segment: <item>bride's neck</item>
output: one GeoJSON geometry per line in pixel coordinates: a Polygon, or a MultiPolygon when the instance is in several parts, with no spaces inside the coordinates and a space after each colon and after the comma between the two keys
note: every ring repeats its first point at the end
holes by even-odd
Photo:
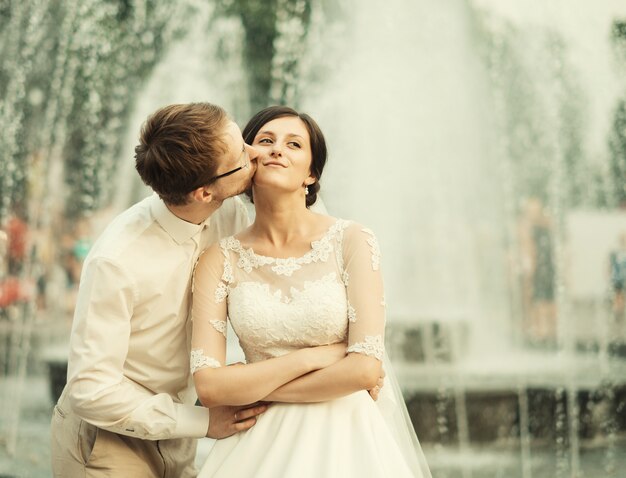
{"type": "Polygon", "coordinates": [[[256,217],[252,227],[253,234],[258,237],[264,237],[274,244],[283,244],[296,235],[306,235],[311,226],[314,214],[306,208],[303,198],[291,196],[274,196],[270,199],[260,195],[255,200],[256,217]]]}

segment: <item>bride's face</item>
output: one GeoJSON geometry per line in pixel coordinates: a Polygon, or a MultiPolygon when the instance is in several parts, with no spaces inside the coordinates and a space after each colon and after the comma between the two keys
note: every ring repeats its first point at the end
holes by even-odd
{"type": "Polygon", "coordinates": [[[288,116],[273,120],[262,126],[253,141],[253,147],[259,152],[257,172],[253,180],[254,184],[258,186],[277,188],[284,190],[304,192],[304,186],[312,183],[316,180],[310,173],[310,169],[312,157],[309,133],[304,123],[297,117],[288,116]]]}

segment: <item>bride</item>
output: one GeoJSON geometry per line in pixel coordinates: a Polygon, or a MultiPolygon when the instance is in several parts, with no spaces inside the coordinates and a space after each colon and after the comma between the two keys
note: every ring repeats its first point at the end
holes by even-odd
{"type": "Polygon", "coordinates": [[[385,310],[379,248],[373,232],[356,223],[312,212],[307,208],[315,202],[327,153],[323,135],[314,120],[287,107],[269,107],[253,117],[243,131],[245,141],[261,153],[251,192],[256,210],[255,222],[246,230],[211,247],[201,257],[196,268],[193,292],[193,326],[191,369],[200,401],[207,407],[250,404],[259,401],[273,402],[251,430],[217,441],[201,471],[199,477],[395,477],[431,477],[389,365],[385,362],[386,384],[375,402],[367,392],[376,387],[383,366],[385,310]],[[247,364],[225,366],[227,319],[232,324],[246,357],[247,364]],[[325,361],[312,358],[311,347],[328,345],[325,361]]]}

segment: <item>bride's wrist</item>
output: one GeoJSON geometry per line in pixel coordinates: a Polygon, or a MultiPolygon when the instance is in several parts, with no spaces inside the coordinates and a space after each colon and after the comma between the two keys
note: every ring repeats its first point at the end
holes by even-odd
{"type": "Polygon", "coordinates": [[[317,370],[323,366],[319,354],[315,352],[316,347],[309,347],[298,350],[298,354],[300,352],[306,373],[311,372],[317,370]]]}

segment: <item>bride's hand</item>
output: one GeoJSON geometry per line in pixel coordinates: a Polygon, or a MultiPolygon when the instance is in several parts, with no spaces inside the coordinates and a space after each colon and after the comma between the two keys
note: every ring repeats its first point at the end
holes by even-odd
{"type": "Polygon", "coordinates": [[[368,391],[371,397],[374,401],[377,401],[381,390],[384,385],[384,381],[385,373],[382,367],[381,368],[381,374],[377,382],[377,384],[373,389],[369,390],[368,391]]]}
{"type": "Polygon", "coordinates": [[[307,351],[312,357],[315,369],[325,368],[334,364],[346,356],[346,343],[339,343],[337,344],[327,345],[309,348],[307,351]]]}

